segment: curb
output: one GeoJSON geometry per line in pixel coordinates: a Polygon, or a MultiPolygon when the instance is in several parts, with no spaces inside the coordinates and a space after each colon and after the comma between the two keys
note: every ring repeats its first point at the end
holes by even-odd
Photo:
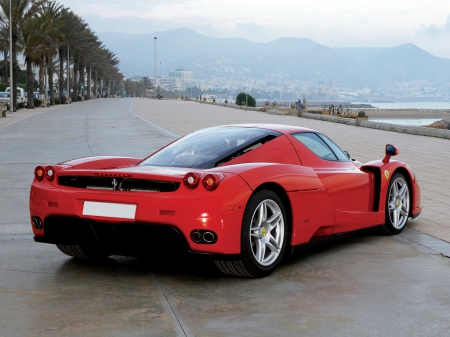
{"type": "MultiPolygon", "coordinates": [[[[360,126],[363,127],[381,130],[390,131],[409,134],[440,138],[445,139],[450,139],[450,130],[439,129],[423,127],[408,126],[404,126],[385,123],[379,123],[367,121],[361,121],[360,126]]],[[[324,115],[320,115],[308,113],[301,113],[303,118],[313,119],[337,123],[351,125],[356,126],[356,120],[354,119],[331,116],[324,115]]]]}

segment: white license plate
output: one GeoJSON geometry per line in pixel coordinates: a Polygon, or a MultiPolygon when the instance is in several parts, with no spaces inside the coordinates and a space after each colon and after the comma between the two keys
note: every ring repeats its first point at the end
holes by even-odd
{"type": "Polygon", "coordinates": [[[135,217],[137,205],[127,204],[111,203],[97,202],[85,201],[82,214],[90,216],[98,216],[116,218],[130,219],[134,219],[135,217]]]}

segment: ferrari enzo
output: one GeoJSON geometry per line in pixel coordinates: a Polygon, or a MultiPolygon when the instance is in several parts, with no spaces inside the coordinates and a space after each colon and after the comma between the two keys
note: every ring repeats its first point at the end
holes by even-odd
{"type": "Polygon", "coordinates": [[[421,198],[419,185],[411,168],[404,162],[391,160],[399,151],[394,145],[386,145],[384,158],[363,164],[351,159],[348,153],[340,149],[330,138],[315,130],[285,125],[230,125],[204,129],[187,135],[167,145],[146,158],[116,157],[91,157],[72,160],[53,165],[36,167],[30,193],[30,220],[36,242],[55,244],[63,253],[76,258],[99,259],[114,255],[127,255],[134,256],[162,240],[193,253],[207,254],[212,257],[219,270],[227,274],[246,277],[262,277],[268,275],[277,267],[284,255],[296,249],[331,240],[355,231],[375,226],[387,234],[398,234],[403,230],[409,218],[416,218],[421,212],[421,198]]]}

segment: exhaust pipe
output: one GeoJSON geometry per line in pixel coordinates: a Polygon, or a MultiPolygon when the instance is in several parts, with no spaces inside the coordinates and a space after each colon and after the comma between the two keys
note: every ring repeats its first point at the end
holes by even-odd
{"type": "Polygon", "coordinates": [[[217,234],[211,231],[201,230],[196,229],[198,230],[194,230],[190,233],[190,237],[192,241],[198,244],[213,244],[217,242],[217,234]]]}
{"type": "Polygon", "coordinates": [[[215,241],[215,234],[211,232],[207,231],[208,232],[203,233],[203,240],[207,243],[211,243],[215,241]]]}
{"type": "Polygon", "coordinates": [[[191,236],[192,241],[197,242],[195,243],[199,243],[201,242],[203,237],[202,234],[198,231],[193,231],[190,236],[191,236]]]}
{"type": "Polygon", "coordinates": [[[42,221],[39,217],[35,216],[32,219],[33,226],[37,229],[42,229],[43,225],[42,226],[42,221]]]}

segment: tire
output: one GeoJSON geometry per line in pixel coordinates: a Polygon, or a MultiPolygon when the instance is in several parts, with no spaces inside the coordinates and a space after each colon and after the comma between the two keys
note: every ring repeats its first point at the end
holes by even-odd
{"type": "Polygon", "coordinates": [[[385,209],[385,224],[381,226],[381,233],[389,235],[395,235],[400,233],[406,225],[410,214],[410,206],[411,202],[409,185],[407,180],[402,173],[395,173],[390,181],[386,198],[385,209]]]}
{"type": "Polygon", "coordinates": [[[66,255],[82,259],[93,259],[97,260],[104,259],[108,258],[111,254],[110,254],[105,250],[100,247],[96,246],[86,245],[70,245],[56,244],[57,248],[66,255]]]}
{"type": "Polygon", "coordinates": [[[264,277],[273,272],[282,259],[287,245],[288,231],[287,217],[283,204],[277,195],[272,190],[261,190],[253,195],[250,199],[246,207],[243,218],[241,238],[241,243],[242,259],[236,261],[216,260],[215,264],[220,271],[228,275],[244,277],[264,277]]]}

